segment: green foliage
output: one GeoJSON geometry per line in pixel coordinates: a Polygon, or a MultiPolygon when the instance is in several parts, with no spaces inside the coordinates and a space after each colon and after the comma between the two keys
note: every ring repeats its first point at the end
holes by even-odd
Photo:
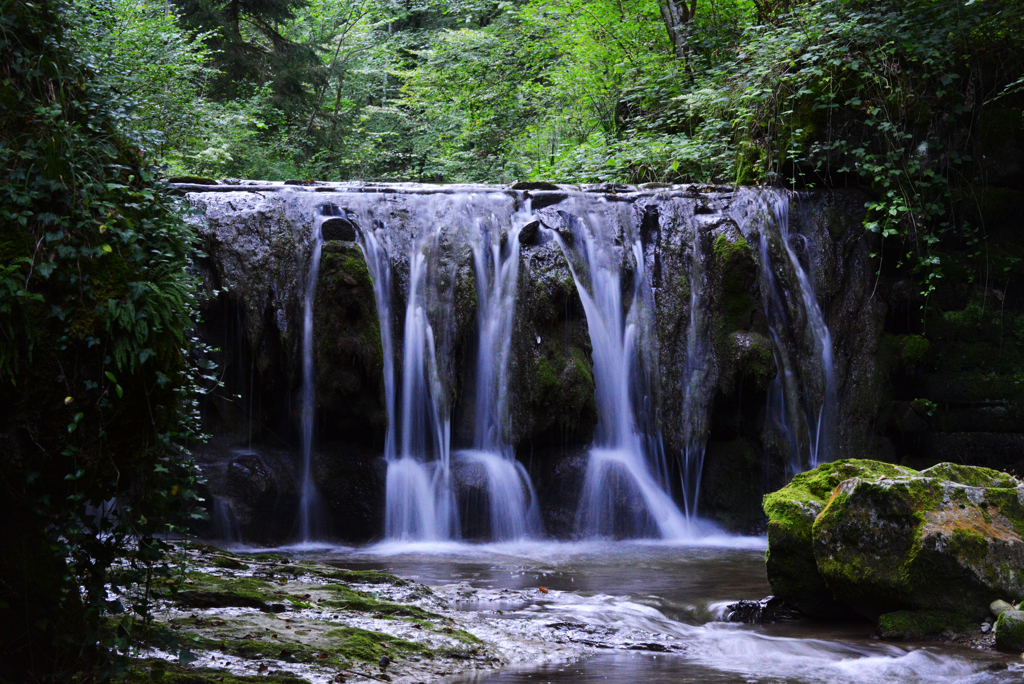
{"type": "Polygon", "coordinates": [[[124,671],[120,659],[152,607],[148,588],[157,576],[168,573],[159,536],[179,529],[196,504],[196,471],[185,446],[196,434],[194,395],[202,379],[188,353],[195,286],[188,274],[193,237],[160,187],[137,141],[125,133],[140,125],[97,74],[96,60],[77,48],[68,27],[77,15],[60,2],[26,3],[4,0],[0,7],[0,255],[0,405],[4,406],[0,460],[0,513],[5,521],[5,550],[0,565],[0,679],[72,679],[81,668],[103,680],[124,671]],[[107,584],[129,588],[125,601],[108,601],[107,584]],[[111,632],[105,615],[122,615],[121,628],[111,632]]]}
{"type": "Polygon", "coordinates": [[[153,0],[104,0],[75,6],[73,29],[75,37],[91,55],[102,78],[112,85],[133,115],[121,124],[136,136],[146,136],[159,155],[170,158],[191,146],[199,145],[211,132],[207,127],[209,104],[204,101],[203,92],[207,82],[217,73],[208,65],[213,56],[203,41],[209,34],[199,34],[181,29],[178,14],[168,10],[166,3],[153,0]]]}
{"type": "Polygon", "coordinates": [[[171,172],[232,177],[501,182],[524,179],[576,182],[763,183],[796,186],[856,185],[869,193],[867,229],[879,233],[878,269],[914,275],[926,299],[950,272],[954,249],[967,261],[969,281],[997,266],[1009,277],[1017,262],[992,256],[987,248],[981,196],[993,163],[984,154],[1023,127],[1020,108],[1024,67],[1024,39],[1016,26],[1018,0],[914,0],[910,3],[821,0],[802,4],[732,0],[687,6],[683,26],[666,26],[665,7],[683,8],[679,0],[569,0],[560,3],[435,0],[414,4],[382,0],[279,0],[225,4],[209,0],[178,0],[181,17],[152,0],[107,0],[86,5],[94,19],[78,30],[97,46],[114,45],[103,63],[107,82],[136,100],[140,118],[164,131],[158,151],[171,172]]]}

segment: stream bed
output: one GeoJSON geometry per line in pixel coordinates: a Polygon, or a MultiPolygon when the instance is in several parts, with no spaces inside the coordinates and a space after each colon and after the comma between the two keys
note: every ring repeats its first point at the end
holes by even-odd
{"type": "Polygon", "coordinates": [[[1024,682],[1024,662],[1019,657],[939,643],[894,643],[877,640],[871,623],[827,624],[804,621],[762,625],[744,625],[721,621],[727,604],[742,599],[759,599],[771,593],[764,574],[764,539],[721,537],[690,545],[636,542],[532,543],[473,545],[454,543],[389,543],[363,548],[314,546],[288,547],[289,553],[354,570],[381,570],[434,587],[458,587],[447,593],[453,609],[473,615],[517,623],[504,633],[583,646],[563,651],[571,656],[532,664],[529,659],[502,670],[449,676],[444,680],[451,683],[514,684],[529,682],[675,682],[769,683],[946,682],[1024,682]]]}

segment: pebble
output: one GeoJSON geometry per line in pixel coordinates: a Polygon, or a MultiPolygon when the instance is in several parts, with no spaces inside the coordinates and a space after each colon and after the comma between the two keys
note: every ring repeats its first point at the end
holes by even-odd
{"type": "Polygon", "coordinates": [[[991,624],[986,622],[981,624],[981,632],[984,633],[988,633],[991,629],[991,624]]]}

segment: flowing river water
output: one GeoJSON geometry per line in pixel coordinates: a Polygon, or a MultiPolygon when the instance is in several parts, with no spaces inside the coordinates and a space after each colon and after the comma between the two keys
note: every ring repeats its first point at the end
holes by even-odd
{"type": "Polygon", "coordinates": [[[875,683],[948,682],[985,684],[1024,681],[1024,669],[1019,658],[946,644],[891,643],[876,639],[872,623],[828,624],[804,621],[750,626],[722,621],[726,605],[737,600],[760,598],[771,592],[764,575],[764,538],[713,536],[691,545],[650,542],[539,542],[481,545],[450,543],[388,543],[362,548],[291,546],[291,553],[351,569],[382,570],[431,586],[462,585],[453,607],[463,611],[485,611],[517,623],[516,633],[528,640],[532,626],[563,629],[567,640],[588,644],[587,654],[577,658],[452,677],[444,681],[462,684],[516,684],[530,682],[682,683],[709,682],[728,684],[781,683],[875,683]]]}

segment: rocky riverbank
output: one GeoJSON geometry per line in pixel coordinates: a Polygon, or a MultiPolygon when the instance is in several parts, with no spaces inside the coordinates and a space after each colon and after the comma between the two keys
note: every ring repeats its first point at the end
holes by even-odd
{"type": "Polygon", "coordinates": [[[503,606],[527,604],[556,590],[479,590],[462,583],[433,588],[381,572],[347,570],[309,561],[293,561],[281,554],[238,555],[205,545],[190,545],[180,549],[189,571],[160,586],[150,649],[144,653],[139,678],[146,681],[158,673],[164,682],[246,681],[257,676],[260,682],[308,682],[312,683],[389,681],[398,684],[436,680],[440,677],[519,664],[569,660],[589,654],[595,649],[594,628],[561,624],[546,625],[503,619],[503,606]],[[473,602],[475,610],[459,610],[467,602],[473,602]]]}

